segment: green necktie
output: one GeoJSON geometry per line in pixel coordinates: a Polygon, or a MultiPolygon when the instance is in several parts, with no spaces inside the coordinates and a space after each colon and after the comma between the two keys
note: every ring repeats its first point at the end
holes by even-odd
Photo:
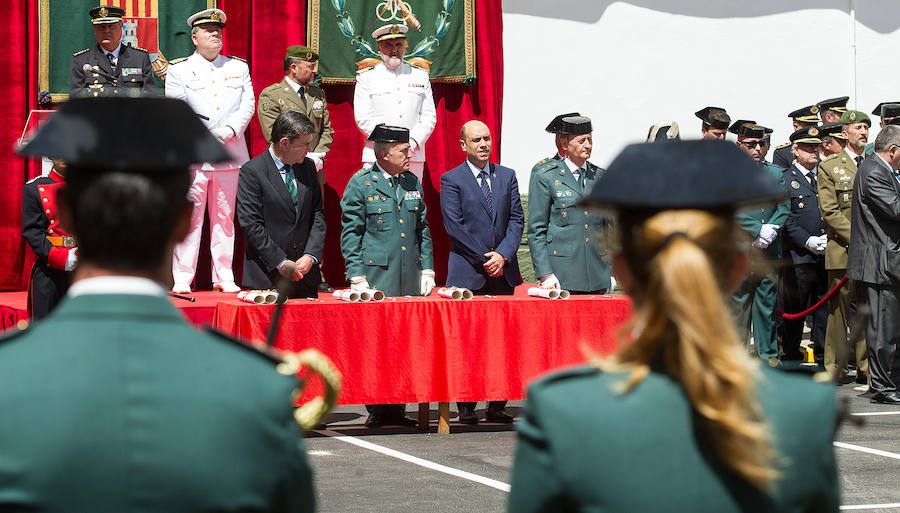
{"type": "Polygon", "coordinates": [[[284,178],[290,195],[292,200],[296,209],[298,202],[298,193],[297,188],[295,182],[295,177],[291,166],[285,164],[284,171],[284,178]]]}
{"type": "Polygon", "coordinates": [[[389,181],[394,192],[395,199],[399,205],[400,202],[399,191],[399,178],[396,176],[391,176],[389,181]]]}

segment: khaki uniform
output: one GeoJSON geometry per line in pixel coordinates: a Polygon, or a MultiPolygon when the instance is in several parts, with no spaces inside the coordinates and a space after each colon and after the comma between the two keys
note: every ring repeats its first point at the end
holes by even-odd
{"type": "MultiPolygon", "coordinates": [[[[825,256],[825,264],[828,276],[828,290],[833,289],[846,274],[851,227],[850,223],[853,185],[857,170],[856,163],[844,149],[841,152],[828,157],[819,164],[817,173],[819,206],[823,218],[827,226],[828,239],[825,256]]],[[[826,371],[833,369],[840,354],[845,350],[848,339],[850,304],[856,290],[856,282],[848,278],[844,286],[829,299],[829,313],[826,327],[824,361],[826,371]]],[[[867,358],[865,337],[853,348],[860,372],[867,372],[867,358]]],[[[842,375],[847,369],[841,369],[842,375]]]]}

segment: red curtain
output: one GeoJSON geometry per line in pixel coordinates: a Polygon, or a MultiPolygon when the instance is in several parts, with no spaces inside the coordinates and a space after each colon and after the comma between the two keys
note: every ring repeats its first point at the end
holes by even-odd
{"type": "MultiPolygon", "coordinates": [[[[435,264],[439,282],[445,277],[449,241],[444,230],[439,207],[439,176],[462,162],[465,157],[458,144],[458,132],[465,120],[480,119],[492,130],[495,161],[499,160],[503,73],[501,3],[496,0],[476,0],[477,81],[471,86],[456,84],[432,84],[437,113],[437,126],[426,144],[427,163],[423,186],[429,211],[428,217],[435,248],[435,264]]],[[[0,102],[0,114],[4,122],[0,130],[1,157],[7,170],[0,178],[0,242],[0,289],[23,289],[27,279],[21,271],[31,254],[20,238],[21,190],[23,182],[37,171],[28,169],[24,160],[15,156],[11,149],[20,132],[29,109],[35,108],[37,100],[38,46],[37,0],[9,0],[7,9],[9,34],[6,51],[0,54],[0,62],[9,73],[0,102]]],[[[281,80],[283,55],[287,46],[306,43],[306,1],[286,2],[282,0],[218,0],[218,6],[228,14],[224,53],[246,59],[251,68],[254,89],[258,94],[264,87],[281,80]]],[[[325,167],[327,179],[325,198],[328,231],[325,256],[325,274],[331,283],[341,283],[344,279],[339,243],[340,225],[339,199],[350,177],[360,166],[364,138],[354,123],[352,107],[353,85],[327,85],[325,89],[334,135],[334,142],[325,167]]],[[[251,155],[260,154],[266,146],[255,117],[247,131],[251,155]]],[[[198,282],[209,273],[208,254],[198,265],[198,282]]],[[[237,269],[242,245],[239,240],[235,262],[237,269]]]]}

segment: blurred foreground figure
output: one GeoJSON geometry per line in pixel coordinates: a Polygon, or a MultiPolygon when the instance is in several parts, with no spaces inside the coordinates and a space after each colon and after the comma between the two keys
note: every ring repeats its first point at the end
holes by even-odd
{"type": "Polygon", "coordinates": [[[0,511],[82,512],[313,511],[314,499],[302,434],[293,416],[292,397],[299,384],[294,376],[277,373],[278,360],[220,334],[195,330],[172,305],[164,292],[171,277],[171,250],[188,232],[192,207],[187,198],[191,163],[225,161],[231,157],[185,103],[174,99],[93,98],[67,101],[22,150],[22,154],[62,159],[68,163],[65,185],[59,191],[59,217],[79,241],[79,261],[68,294],[50,316],[30,329],[0,339],[0,455],[0,511]],[[138,128],[134,131],[108,131],[108,127],[120,123],[138,128]]]}
{"type": "Polygon", "coordinates": [[[509,507],[509,512],[596,511],[693,511],[697,512],[780,511],[838,511],[839,497],[832,443],[835,426],[835,387],[773,370],[745,352],[723,298],[742,281],[748,258],[737,243],[740,232],[733,221],[737,208],[779,201],[785,193],[773,177],[731,143],[710,141],[634,145],[626,148],[597,182],[584,204],[616,210],[620,240],[613,257],[616,275],[635,303],[635,315],[620,350],[607,360],[546,376],[529,387],[524,417],[520,422],[509,507]],[[640,492],[650,483],[654,493],[640,492]]]}

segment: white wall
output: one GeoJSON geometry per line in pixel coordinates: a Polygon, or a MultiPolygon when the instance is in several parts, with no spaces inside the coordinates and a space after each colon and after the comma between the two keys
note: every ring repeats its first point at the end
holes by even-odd
{"type": "Polygon", "coordinates": [[[528,176],[533,163],[554,153],[553,137],[542,129],[558,113],[578,111],[593,118],[593,163],[605,167],[626,144],[643,141],[651,124],[668,118],[679,122],[683,138],[699,138],[700,122],[692,113],[709,104],[726,108],[732,119],[752,119],[774,129],[773,146],[786,142],[791,130],[789,111],[832,97],[851,95],[850,106],[868,113],[883,100],[900,100],[900,71],[893,56],[900,48],[900,0],[856,0],[856,95],[851,91],[850,0],[757,0],[750,2],[731,0],[503,0],[504,84],[501,163],[516,169],[522,193],[527,193],[528,176]]]}

